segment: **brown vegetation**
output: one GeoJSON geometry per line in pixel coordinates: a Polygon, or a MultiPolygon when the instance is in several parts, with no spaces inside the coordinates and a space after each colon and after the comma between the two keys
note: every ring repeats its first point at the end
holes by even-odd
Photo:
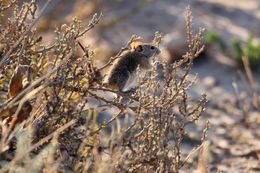
{"type": "MultiPolygon", "coordinates": [[[[182,60],[170,65],[164,62],[154,61],[154,68],[143,76],[139,73],[137,90],[132,95],[123,95],[104,86],[98,79],[99,70],[92,65],[95,55],[91,50],[80,43],[78,39],[100,22],[102,16],[94,15],[86,28],[82,27],[81,22],[76,19],[69,25],[63,25],[55,31],[57,39],[52,45],[45,45],[37,31],[35,24],[40,20],[44,10],[50,1],[47,1],[41,12],[36,17],[37,4],[33,0],[29,3],[24,3],[21,7],[17,0],[7,4],[0,4],[1,21],[4,20],[6,12],[14,11],[13,15],[1,27],[0,73],[1,72],[0,85],[2,92],[0,104],[1,119],[0,126],[1,133],[0,156],[0,167],[3,172],[135,172],[178,172],[186,165],[188,160],[201,146],[196,149],[186,156],[182,154],[182,146],[186,131],[186,126],[194,123],[198,120],[205,109],[206,95],[202,95],[200,100],[193,100],[186,91],[194,84],[196,78],[192,79],[189,75],[192,65],[193,59],[199,55],[203,49],[202,39],[204,30],[200,29],[195,35],[192,30],[192,16],[189,7],[186,14],[187,44],[187,51],[183,56],[182,60]],[[113,116],[105,122],[98,123],[97,119],[102,112],[113,112],[113,116]],[[87,107],[88,102],[92,99],[97,100],[96,108],[87,107]],[[157,68],[160,64],[163,68],[162,78],[158,80],[157,68]],[[116,96],[109,100],[105,95],[111,93],[116,96]],[[76,51],[83,51],[83,56],[77,56],[76,51]],[[109,128],[113,128],[109,134],[105,133],[109,128]]],[[[161,34],[156,33],[154,41],[159,44],[162,38],[161,34]]],[[[108,62],[107,66],[121,54],[122,50],[108,62]]],[[[127,49],[131,43],[136,37],[133,37],[123,49],[127,49]]],[[[201,144],[205,139],[205,131],[202,135],[201,144]]]]}

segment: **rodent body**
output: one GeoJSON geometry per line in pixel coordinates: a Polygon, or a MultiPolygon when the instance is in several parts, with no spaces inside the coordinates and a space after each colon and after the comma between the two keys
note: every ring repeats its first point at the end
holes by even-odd
{"type": "Polygon", "coordinates": [[[131,44],[132,49],[124,52],[122,54],[112,66],[106,78],[104,83],[106,84],[113,89],[116,89],[123,92],[126,87],[134,80],[136,72],[138,66],[143,70],[151,68],[151,57],[152,57],[159,54],[160,50],[156,47],[150,44],[139,42],[131,44]]]}

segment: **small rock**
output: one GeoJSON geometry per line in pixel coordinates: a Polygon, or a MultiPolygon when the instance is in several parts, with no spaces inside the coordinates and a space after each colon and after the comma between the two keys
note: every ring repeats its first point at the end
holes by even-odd
{"type": "Polygon", "coordinates": [[[227,149],[231,146],[230,145],[228,141],[229,140],[223,139],[218,139],[218,142],[216,144],[217,146],[223,149],[227,149]]]}
{"type": "Polygon", "coordinates": [[[215,78],[211,76],[206,76],[208,77],[205,77],[202,81],[205,86],[209,88],[211,88],[217,85],[217,82],[215,78]]]}

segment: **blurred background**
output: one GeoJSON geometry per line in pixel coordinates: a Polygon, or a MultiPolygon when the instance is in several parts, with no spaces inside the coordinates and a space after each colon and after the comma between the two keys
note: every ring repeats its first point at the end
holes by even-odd
{"type": "MultiPolygon", "coordinates": [[[[51,43],[55,38],[53,30],[65,23],[69,24],[76,16],[86,26],[94,13],[102,13],[103,17],[99,25],[80,40],[85,46],[89,45],[94,50],[96,66],[100,66],[124,46],[133,34],[140,36],[147,42],[152,41],[155,31],[165,33],[161,46],[163,59],[171,63],[180,58],[186,50],[185,10],[189,4],[193,14],[194,33],[200,27],[205,27],[205,51],[194,62],[194,66],[191,75],[198,75],[198,83],[189,91],[195,99],[205,92],[208,96],[209,100],[205,114],[199,124],[205,124],[206,119],[210,121],[209,140],[211,153],[209,160],[211,164],[211,170],[215,170],[230,172],[260,172],[260,133],[259,129],[260,119],[259,106],[260,66],[260,0],[255,0],[91,0],[53,0],[38,26],[45,42],[51,43]],[[247,57],[250,65],[249,73],[243,66],[242,57],[247,57]]],[[[192,131],[187,148],[195,147],[201,137],[196,133],[197,127],[191,127],[192,131]]],[[[46,0],[39,0],[41,6],[46,0]]]]}
{"type": "MultiPolygon", "coordinates": [[[[97,66],[114,54],[126,43],[133,34],[140,36],[147,42],[151,41],[155,32],[158,31],[165,34],[161,47],[164,51],[163,58],[170,62],[181,57],[186,50],[185,9],[189,5],[193,12],[194,31],[203,26],[206,30],[205,39],[206,49],[202,57],[207,58],[202,60],[203,68],[202,72],[198,69],[201,77],[208,75],[212,75],[216,78],[231,81],[231,79],[225,79],[228,75],[223,75],[226,73],[225,68],[232,68],[240,66],[242,57],[244,52],[248,52],[252,68],[257,71],[260,60],[259,40],[260,34],[260,0],[232,0],[228,1],[220,0],[135,0],[128,1],[124,0],[77,0],[73,1],[69,0],[54,0],[46,12],[44,19],[40,21],[39,30],[43,33],[45,41],[50,41],[55,38],[54,29],[61,26],[64,23],[68,23],[72,21],[74,17],[81,20],[86,26],[94,13],[101,13],[104,15],[100,24],[83,38],[82,41],[85,45],[89,45],[94,50],[97,57],[97,66]]],[[[43,5],[45,1],[39,0],[40,4],[43,5]]]]}

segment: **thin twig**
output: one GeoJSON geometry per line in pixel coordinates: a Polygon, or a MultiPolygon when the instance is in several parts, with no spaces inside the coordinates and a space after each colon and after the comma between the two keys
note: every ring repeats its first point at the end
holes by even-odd
{"type": "Polygon", "coordinates": [[[28,152],[30,152],[42,145],[47,142],[54,136],[61,133],[68,128],[75,124],[77,121],[78,120],[74,119],[70,121],[61,127],[56,130],[52,133],[42,139],[31,147],[29,148],[28,152]]]}
{"type": "Polygon", "coordinates": [[[23,40],[24,38],[31,30],[39,20],[41,18],[45,11],[47,7],[50,3],[53,0],[47,0],[38,16],[31,24],[28,28],[21,36],[17,41],[9,50],[4,56],[1,60],[0,63],[0,68],[10,56],[14,50],[18,47],[23,40]]]}
{"type": "Polygon", "coordinates": [[[44,80],[50,76],[52,74],[57,71],[60,67],[61,66],[66,63],[69,58],[71,58],[74,53],[74,52],[72,49],[71,52],[61,61],[59,65],[58,65],[53,69],[51,70],[40,78],[38,79],[27,87],[27,88],[23,90],[17,95],[1,105],[0,105],[1,107],[0,112],[1,112],[3,108],[9,108],[15,105],[13,104],[16,102],[29,91],[31,90],[38,85],[44,80]]]}
{"type": "Polygon", "coordinates": [[[110,58],[108,62],[97,70],[100,71],[109,66],[121,55],[124,51],[129,50],[129,47],[131,43],[135,40],[141,38],[139,37],[138,37],[135,35],[134,34],[124,47],[123,46],[119,52],[118,52],[116,56],[110,58]]]}
{"type": "Polygon", "coordinates": [[[260,102],[257,90],[257,86],[253,76],[252,69],[251,71],[249,59],[247,55],[245,56],[244,56],[242,60],[244,68],[246,72],[246,76],[247,76],[249,82],[249,86],[251,89],[252,97],[252,101],[255,108],[259,108],[260,106],[260,102]]]}

